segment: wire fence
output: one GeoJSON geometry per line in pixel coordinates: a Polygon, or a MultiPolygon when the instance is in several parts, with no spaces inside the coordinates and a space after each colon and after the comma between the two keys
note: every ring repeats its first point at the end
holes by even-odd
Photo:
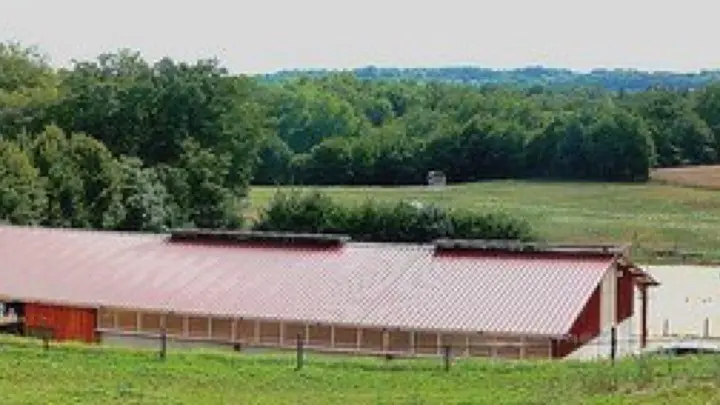
{"type": "MultiPolygon", "coordinates": [[[[308,342],[302,338],[297,339],[295,346],[277,347],[262,344],[195,341],[160,334],[125,343],[146,356],[133,356],[134,360],[163,368],[166,363],[176,361],[194,361],[191,348],[211,349],[212,355],[225,350],[225,355],[246,362],[251,366],[269,366],[292,373],[302,373],[306,370],[349,375],[356,373],[424,373],[429,378],[457,378],[464,381],[470,376],[475,376],[466,383],[500,384],[504,390],[536,390],[536,403],[575,403],[562,396],[573,395],[581,398],[578,403],[582,403],[583,395],[607,395],[698,384],[720,393],[720,354],[702,353],[706,347],[720,347],[720,338],[687,337],[683,339],[672,339],[656,336],[648,338],[646,350],[639,350],[640,340],[638,336],[609,338],[600,337],[587,342],[578,342],[581,338],[566,339],[566,345],[581,344],[563,359],[551,359],[551,347],[545,356],[527,356],[522,360],[518,354],[532,352],[531,348],[478,345],[416,345],[413,350],[417,352],[412,356],[380,350],[370,352],[346,351],[331,351],[319,346],[321,342],[308,342]],[[487,353],[487,356],[472,356],[471,353],[487,353]]],[[[2,344],[15,344],[51,354],[65,350],[65,344],[53,342],[53,330],[49,328],[37,328],[24,337],[10,341],[1,340],[2,344]]],[[[107,342],[90,348],[82,346],[88,355],[113,356],[118,353],[117,344],[107,342]]]]}
{"type": "Polygon", "coordinates": [[[698,249],[696,245],[689,245],[678,239],[661,247],[656,243],[649,243],[640,239],[635,234],[632,239],[632,254],[635,260],[640,260],[654,264],[691,264],[714,265],[720,264],[720,254],[711,246],[704,248],[698,249]]]}
{"type": "MultiPolygon", "coordinates": [[[[312,341],[299,334],[294,340],[294,344],[280,344],[276,342],[240,341],[231,342],[173,336],[163,333],[156,334],[140,333],[105,335],[100,346],[112,347],[123,346],[156,351],[158,359],[167,359],[169,352],[193,349],[204,349],[239,352],[245,355],[294,354],[296,361],[295,368],[302,369],[308,358],[315,356],[339,359],[354,357],[382,358],[387,361],[417,359],[437,359],[447,371],[458,362],[482,360],[500,362],[545,360],[556,359],[584,361],[609,360],[612,366],[616,361],[628,358],[638,360],[661,357],[670,359],[692,355],[715,355],[720,365],[720,338],[706,335],[686,335],[681,337],[668,335],[643,337],[639,335],[625,335],[618,337],[616,328],[600,336],[572,336],[556,341],[486,342],[479,344],[465,343],[429,344],[415,343],[410,346],[397,347],[388,346],[387,342],[371,347],[347,344],[339,344],[329,347],[327,341],[312,341]]],[[[56,337],[55,331],[49,327],[33,327],[5,332],[12,334],[40,340],[45,350],[50,350],[56,337]]]]}

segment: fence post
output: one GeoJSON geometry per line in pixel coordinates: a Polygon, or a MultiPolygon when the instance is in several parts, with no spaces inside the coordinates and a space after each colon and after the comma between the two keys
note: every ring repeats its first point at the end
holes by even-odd
{"type": "Polygon", "coordinates": [[[43,343],[43,347],[45,351],[49,350],[49,339],[50,329],[47,325],[47,321],[45,317],[43,315],[41,322],[42,335],[43,343]]]}
{"type": "Polygon", "coordinates": [[[663,332],[662,330],[663,337],[665,337],[669,336],[669,321],[668,319],[664,319],[663,324],[663,332]]]}
{"type": "Polygon", "coordinates": [[[445,345],[444,348],[444,367],[446,372],[449,372],[450,368],[451,348],[449,345],[445,345]]]}
{"type": "Polygon", "coordinates": [[[704,320],[703,329],[703,335],[705,338],[709,338],[710,336],[710,319],[706,317],[704,320]]]}
{"type": "Polygon", "coordinates": [[[167,329],[164,325],[161,330],[160,341],[161,345],[160,346],[160,351],[159,355],[161,360],[165,360],[167,356],[167,329]]]}
{"type": "Polygon", "coordinates": [[[612,364],[614,365],[615,363],[616,358],[617,354],[617,329],[614,325],[611,329],[611,351],[610,355],[612,364]]]}
{"type": "Polygon", "coordinates": [[[298,333],[297,335],[296,352],[297,350],[296,356],[297,354],[296,363],[296,370],[298,371],[302,369],[304,360],[304,341],[303,337],[301,333],[298,333]]]}

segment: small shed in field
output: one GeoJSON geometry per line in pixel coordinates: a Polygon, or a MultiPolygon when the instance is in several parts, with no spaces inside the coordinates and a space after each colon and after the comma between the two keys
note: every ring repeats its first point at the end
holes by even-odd
{"type": "Polygon", "coordinates": [[[513,358],[560,358],[633,314],[634,287],[654,284],[650,277],[630,261],[626,248],[610,246],[549,246],[514,243],[446,240],[424,245],[357,243],[336,235],[295,235],[237,232],[179,231],[168,236],[2,226],[0,230],[0,300],[22,306],[24,326],[28,329],[47,327],[55,331],[56,338],[98,342],[140,342],[155,338],[163,331],[175,342],[214,344],[235,347],[294,347],[300,338],[307,348],[322,351],[411,356],[436,355],[449,345],[455,355],[513,358]]]}
{"type": "Polygon", "coordinates": [[[441,171],[429,171],[427,177],[427,182],[428,186],[433,187],[445,187],[447,183],[447,179],[445,173],[441,171]]]}

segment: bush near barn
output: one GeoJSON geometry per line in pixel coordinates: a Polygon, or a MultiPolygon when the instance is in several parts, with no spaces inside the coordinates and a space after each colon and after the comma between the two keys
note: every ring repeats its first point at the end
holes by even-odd
{"type": "Polygon", "coordinates": [[[534,235],[528,222],[502,213],[489,213],[481,214],[464,210],[444,208],[433,204],[425,204],[402,200],[394,202],[379,202],[368,199],[363,204],[346,205],[335,202],[331,197],[318,191],[305,191],[292,190],[277,192],[268,205],[261,213],[254,226],[258,231],[284,231],[298,233],[336,233],[350,235],[355,241],[398,242],[429,242],[440,238],[464,239],[532,240],[534,235]]]}

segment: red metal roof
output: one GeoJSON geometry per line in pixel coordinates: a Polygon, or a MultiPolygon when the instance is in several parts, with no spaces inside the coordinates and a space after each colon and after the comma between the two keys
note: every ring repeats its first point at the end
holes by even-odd
{"type": "Polygon", "coordinates": [[[410,245],[349,243],[337,249],[281,249],[269,247],[224,246],[168,242],[168,236],[0,226],[0,296],[31,301],[64,303],[68,305],[122,307],[226,316],[397,328],[563,336],[567,332],[614,259],[609,256],[557,256],[540,254],[486,255],[436,255],[432,245],[410,245]]]}

